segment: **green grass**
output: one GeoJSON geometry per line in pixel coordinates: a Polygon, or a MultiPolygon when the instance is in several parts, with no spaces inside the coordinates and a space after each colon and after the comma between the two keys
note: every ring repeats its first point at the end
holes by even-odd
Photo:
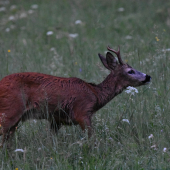
{"type": "Polygon", "coordinates": [[[57,136],[51,134],[48,125],[47,121],[29,121],[21,125],[17,132],[12,140],[12,145],[10,149],[4,148],[0,150],[0,170],[9,170],[17,168],[26,170],[45,169],[86,169],[90,170],[117,169],[127,170],[138,169],[142,170],[159,169],[170,169],[170,96],[169,92],[170,86],[170,52],[161,50],[170,48],[170,2],[163,0],[133,1],[117,0],[113,1],[107,0],[102,1],[98,0],[93,1],[89,0],[65,0],[61,1],[37,0],[28,1],[14,0],[9,0],[10,4],[3,5],[4,0],[0,2],[0,7],[6,7],[6,11],[0,12],[0,78],[12,73],[29,71],[40,72],[62,77],[78,77],[89,82],[97,83],[101,82],[108,73],[101,64],[97,55],[99,53],[105,54],[107,44],[116,49],[120,44],[122,57],[132,66],[137,69],[152,76],[152,82],[149,86],[138,87],[139,93],[134,96],[131,96],[124,92],[115,98],[108,104],[94,115],[93,119],[94,133],[93,137],[87,141],[87,134],[83,134],[79,126],[62,127],[57,136]],[[24,18],[18,17],[16,20],[10,21],[9,16],[21,16],[22,12],[28,15],[24,18]],[[39,8],[33,9],[33,14],[27,14],[33,4],[37,4],[39,8]],[[68,38],[69,33],[77,33],[79,36],[75,38],[68,38]],[[26,153],[14,152],[15,149],[25,149],[26,153]],[[79,25],[74,24],[76,20],[81,20],[83,23],[79,25]],[[53,35],[47,36],[47,31],[53,31],[53,35]],[[16,5],[16,9],[10,10],[11,5],[16,5]],[[117,10],[122,7],[125,9],[122,13],[117,10]],[[154,137],[151,139],[147,138],[151,133],[154,137]],[[128,119],[130,124],[121,120],[128,119]],[[7,28],[11,28],[9,32],[5,32],[7,28]],[[168,148],[166,152],[162,152],[164,148],[168,148]],[[103,69],[98,68],[99,63],[103,69]],[[128,34],[132,39],[127,39],[128,34]]]}

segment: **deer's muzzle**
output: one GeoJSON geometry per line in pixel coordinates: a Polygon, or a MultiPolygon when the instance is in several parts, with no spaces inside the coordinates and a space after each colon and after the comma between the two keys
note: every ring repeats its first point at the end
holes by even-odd
{"type": "Polygon", "coordinates": [[[144,81],[143,80],[144,85],[145,83],[149,83],[151,80],[151,76],[147,75],[146,76],[146,77],[144,81]]]}

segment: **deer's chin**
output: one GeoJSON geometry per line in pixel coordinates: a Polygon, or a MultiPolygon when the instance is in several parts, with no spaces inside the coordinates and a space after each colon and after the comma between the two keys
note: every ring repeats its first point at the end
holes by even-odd
{"type": "Polygon", "coordinates": [[[147,85],[151,82],[149,81],[150,82],[146,82],[142,85],[147,85]]]}

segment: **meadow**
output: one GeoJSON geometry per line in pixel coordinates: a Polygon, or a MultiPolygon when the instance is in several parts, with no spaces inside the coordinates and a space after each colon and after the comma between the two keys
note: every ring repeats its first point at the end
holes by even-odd
{"type": "Polygon", "coordinates": [[[117,50],[119,44],[120,46],[122,58],[134,68],[151,76],[153,80],[149,85],[138,87],[138,93],[126,93],[125,91],[116,97],[109,103],[95,114],[92,120],[94,131],[92,138],[88,140],[87,133],[83,133],[79,126],[63,126],[57,136],[50,133],[48,121],[32,120],[20,124],[12,140],[12,145],[10,148],[4,147],[0,150],[0,170],[31,170],[46,169],[51,170],[60,169],[109,170],[113,169],[132,170],[170,169],[170,80],[169,76],[170,72],[170,2],[166,0],[113,0],[85,0],[64,0],[60,1],[48,0],[0,0],[0,79],[10,74],[18,72],[39,72],[53,75],[61,77],[77,77],[89,82],[99,84],[109,73],[103,66],[98,57],[98,53],[105,54],[108,45],[117,50]],[[22,149],[17,152],[16,149],[22,149]]]}

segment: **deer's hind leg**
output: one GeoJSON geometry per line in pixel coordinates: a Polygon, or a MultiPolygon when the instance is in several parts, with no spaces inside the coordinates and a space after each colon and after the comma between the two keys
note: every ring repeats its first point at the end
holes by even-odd
{"type": "Polygon", "coordinates": [[[4,129],[2,130],[1,128],[0,135],[2,135],[2,140],[0,144],[0,147],[3,147],[4,143],[10,139],[8,138],[11,138],[14,134],[15,130],[16,132],[16,128],[18,124],[17,122],[16,124],[9,129],[4,129]]]}
{"type": "Polygon", "coordinates": [[[5,142],[8,141],[8,140],[14,133],[19,122],[20,122],[22,114],[22,110],[21,109],[15,110],[14,111],[10,110],[9,110],[2,114],[0,112],[0,122],[1,126],[0,133],[0,137],[2,134],[2,141],[0,145],[2,147],[5,142]]]}
{"type": "Polygon", "coordinates": [[[2,128],[0,126],[0,137],[3,133],[2,132],[2,128]]]}

